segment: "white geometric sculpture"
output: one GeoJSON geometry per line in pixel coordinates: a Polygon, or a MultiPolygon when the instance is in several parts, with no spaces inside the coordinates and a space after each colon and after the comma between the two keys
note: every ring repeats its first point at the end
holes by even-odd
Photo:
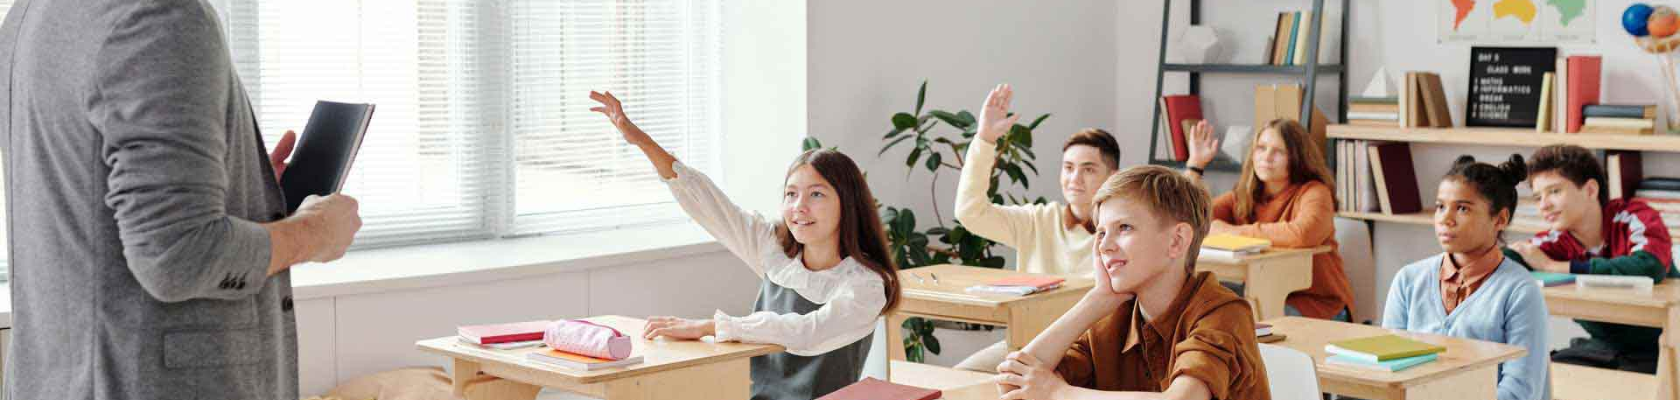
{"type": "Polygon", "coordinates": [[[1226,55],[1226,50],[1216,30],[1210,26],[1195,25],[1187,28],[1180,37],[1176,48],[1179,49],[1185,63],[1200,64],[1208,64],[1223,63],[1226,55]]]}

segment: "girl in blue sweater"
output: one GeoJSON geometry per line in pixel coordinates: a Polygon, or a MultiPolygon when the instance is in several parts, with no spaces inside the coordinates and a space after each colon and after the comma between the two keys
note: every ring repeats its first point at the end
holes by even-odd
{"type": "Polygon", "coordinates": [[[1501,400],[1539,400],[1551,398],[1549,382],[1547,312],[1540,289],[1526,269],[1504,255],[1500,241],[1500,232],[1509,225],[1517,202],[1516,184],[1525,180],[1526,170],[1521,156],[1513,155],[1510,161],[1498,166],[1475,162],[1471,156],[1462,156],[1439,184],[1433,226],[1444,253],[1405,266],[1393,281],[1384,311],[1383,327],[1447,335],[1524,347],[1529,352],[1523,357],[1503,362],[1498,371],[1497,398],[1501,400]]]}

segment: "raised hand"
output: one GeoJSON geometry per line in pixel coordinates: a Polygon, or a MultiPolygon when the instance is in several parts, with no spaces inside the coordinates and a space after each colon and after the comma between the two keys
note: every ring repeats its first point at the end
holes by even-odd
{"type": "Polygon", "coordinates": [[[1214,158],[1218,151],[1220,141],[1214,138],[1212,125],[1206,120],[1200,120],[1189,133],[1189,153],[1186,165],[1198,168],[1205,168],[1214,158]]]}
{"type": "Polygon", "coordinates": [[[603,93],[591,91],[590,98],[602,104],[601,106],[590,108],[590,111],[598,112],[608,117],[609,121],[618,129],[628,143],[640,146],[654,143],[648,135],[633,124],[624,112],[621,102],[610,92],[603,93]]]}
{"type": "Polygon", "coordinates": [[[1019,119],[1019,115],[1008,115],[1012,100],[1012,87],[1007,84],[999,84],[989,94],[981,110],[977,136],[989,143],[996,143],[999,138],[1008,133],[1019,119]]]}

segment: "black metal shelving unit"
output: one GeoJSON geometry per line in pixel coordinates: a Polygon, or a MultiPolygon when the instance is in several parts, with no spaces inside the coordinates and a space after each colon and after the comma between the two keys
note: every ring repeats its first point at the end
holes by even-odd
{"type": "MultiPolygon", "coordinates": [[[[1339,49],[1341,64],[1319,64],[1319,50],[1322,34],[1324,0],[1312,0],[1312,18],[1310,30],[1315,36],[1307,41],[1306,65],[1223,64],[1197,64],[1167,63],[1169,29],[1172,13],[1172,0],[1163,0],[1163,13],[1154,106],[1149,155],[1151,164],[1180,168],[1184,162],[1169,159],[1156,159],[1159,146],[1167,145],[1160,142],[1161,106],[1159,100],[1163,94],[1165,74],[1169,72],[1189,73],[1189,94],[1200,95],[1202,74],[1273,75],[1298,78],[1303,90],[1302,106],[1299,121],[1310,121],[1316,94],[1318,79],[1321,74],[1335,74],[1338,78],[1338,111],[1333,123],[1345,122],[1347,95],[1347,48],[1348,44],[1349,0],[1341,0],[1341,23],[1339,49]]],[[[1240,171],[1240,164],[1227,160],[1217,159],[1208,166],[1210,170],[1231,172],[1240,171]]],[[[1190,0],[1190,24],[1201,25],[1202,0],[1190,0]]]]}

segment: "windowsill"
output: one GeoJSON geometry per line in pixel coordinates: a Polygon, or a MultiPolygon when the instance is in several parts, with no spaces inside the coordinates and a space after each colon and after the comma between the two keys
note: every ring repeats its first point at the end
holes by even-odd
{"type": "Polygon", "coordinates": [[[292,268],[293,297],[297,300],[478,283],[585,270],[617,265],[674,258],[724,250],[709,234],[691,221],[653,226],[626,228],[595,232],[354,251],[342,259],[331,263],[298,265],[292,268]]]}
{"type": "MultiPolygon", "coordinates": [[[[618,265],[682,257],[724,250],[709,234],[691,221],[653,226],[626,228],[607,231],[366,250],[355,251],[332,263],[299,265],[292,268],[293,297],[298,300],[479,283],[593,269],[618,265]]],[[[0,329],[11,328],[10,282],[0,285],[0,329]]]]}

